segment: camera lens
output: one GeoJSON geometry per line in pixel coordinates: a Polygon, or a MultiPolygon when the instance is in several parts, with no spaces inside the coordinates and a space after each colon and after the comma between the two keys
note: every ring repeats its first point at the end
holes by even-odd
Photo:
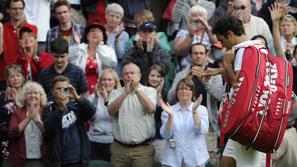
{"type": "Polygon", "coordinates": [[[200,20],[199,19],[195,19],[193,23],[194,26],[198,27],[200,24],[200,20]]]}
{"type": "Polygon", "coordinates": [[[67,86],[65,86],[63,90],[65,92],[63,93],[68,93],[69,91],[69,87],[67,86]]]}

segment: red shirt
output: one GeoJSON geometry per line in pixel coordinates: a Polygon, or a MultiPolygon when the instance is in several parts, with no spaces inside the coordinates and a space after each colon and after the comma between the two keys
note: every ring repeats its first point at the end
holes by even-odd
{"type": "Polygon", "coordinates": [[[106,6],[104,0],[98,0],[96,6],[96,11],[93,13],[89,13],[88,16],[88,22],[89,24],[97,22],[95,23],[101,23],[99,24],[104,25],[106,24],[105,15],[105,10],[106,6]]]}
{"type": "MultiPolygon", "coordinates": [[[[12,22],[5,22],[3,26],[3,57],[0,58],[0,61],[4,63],[2,65],[0,62],[1,67],[0,68],[0,80],[4,80],[4,72],[5,66],[12,64],[17,64],[18,59],[20,56],[20,49],[18,35],[18,30],[10,23],[12,22]]],[[[35,25],[30,25],[29,23],[25,22],[21,27],[24,25],[34,26],[35,25]]]]}
{"type": "Polygon", "coordinates": [[[53,63],[53,59],[51,54],[46,52],[41,52],[37,59],[31,56],[22,56],[18,59],[18,63],[21,65],[22,65],[25,76],[26,79],[30,79],[36,81],[42,69],[50,67],[53,63]],[[30,69],[29,67],[30,64],[30,69]],[[28,77],[29,76],[31,77],[28,77]]]}
{"type": "Polygon", "coordinates": [[[88,57],[85,69],[86,73],[86,78],[88,82],[89,89],[89,93],[91,94],[96,92],[95,86],[99,75],[98,74],[98,65],[95,58],[92,58],[88,57]]]}
{"type": "MultiPolygon", "coordinates": [[[[19,133],[18,126],[27,116],[27,110],[24,108],[20,108],[16,110],[11,116],[9,127],[9,136],[11,139],[11,145],[8,160],[9,163],[16,167],[22,167],[24,162],[26,159],[26,149],[25,136],[24,131],[20,132],[19,133]]],[[[42,138],[42,143],[41,148],[42,158],[44,157],[46,150],[46,146],[44,140],[44,138],[42,138]]],[[[42,110],[40,110],[41,114],[42,116],[42,110]]]]}
{"type": "Polygon", "coordinates": [[[72,33],[72,28],[71,28],[67,30],[62,30],[60,29],[61,34],[63,35],[63,39],[66,39],[64,40],[69,41],[70,36],[72,33]]]}

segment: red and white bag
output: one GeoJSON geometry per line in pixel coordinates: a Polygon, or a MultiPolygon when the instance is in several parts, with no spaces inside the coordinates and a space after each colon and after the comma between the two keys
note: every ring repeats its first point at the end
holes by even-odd
{"type": "Polygon", "coordinates": [[[290,63],[284,59],[278,57],[272,56],[268,50],[264,48],[257,49],[256,47],[252,46],[245,47],[239,81],[236,86],[232,87],[224,103],[221,113],[221,128],[222,138],[225,136],[234,140],[248,147],[251,147],[261,152],[270,153],[277,149],[281,143],[286,128],[288,116],[291,111],[292,91],[292,81],[293,83],[292,67],[290,63]]]}

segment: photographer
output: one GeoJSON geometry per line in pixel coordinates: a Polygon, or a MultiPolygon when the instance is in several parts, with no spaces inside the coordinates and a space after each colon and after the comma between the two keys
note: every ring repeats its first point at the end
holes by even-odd
{"type": "MultiPolygon", "coordinates": [[[[157,44],[156,27],[153,23],[149,22],[145,22],[140,26],[140,30],[139,35],[135,40],[134,46],[128,50],[124,56],[123,60],[123,64],[131,63],[135,63],[136,65],[140,67],[141,71],[148,71],[149,67],[153,65],[153,64],[157,64],[161,66],[165,72],[166,74],[168,71],[168,64],[170,61],[170,55],[160,48],[158,44],[157,44]]],[[[144,83],[145,79],[145,75],[142,75],[141,79],[141,83],[144,83]]]]}
{"type": "Polygon", "coordinates": [[[66,77],[61,75],[54,78],[52,85],[51,91],[54,98],[54,103],[52,103],[43,110],[43,114],[42,116],[44,125],[45,133],[45,137],[48,148],[46,154],[46,159],[48,162],[48,166],[53,167],[64,166],[79,167],[83,167],[88,166],[89,161],[91,157],[90,152],[90,145],[88,137],[84,128],[84,122],[88,121],[93,118],[96,111],[95,107],[85,98],[81,96],[79,96],[74,87],[70,83],[69,79],[66,77]]]}

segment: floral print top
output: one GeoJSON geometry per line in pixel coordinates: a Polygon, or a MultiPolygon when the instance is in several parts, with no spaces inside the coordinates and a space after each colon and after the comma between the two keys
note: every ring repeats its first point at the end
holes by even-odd
{"type": "Polygon", "coordinates": [[[15,100],[5,100],[5,93],[6,92],[2,91],[0,93],[0,152],[0,157],[3,161],[4,160],[8,158],[9,151],[8,153],[9,147],[9,141],[8,134],[9,124],[10,118],[12,113],[16,111],[16,105],[14,101],[15,100]]]}

